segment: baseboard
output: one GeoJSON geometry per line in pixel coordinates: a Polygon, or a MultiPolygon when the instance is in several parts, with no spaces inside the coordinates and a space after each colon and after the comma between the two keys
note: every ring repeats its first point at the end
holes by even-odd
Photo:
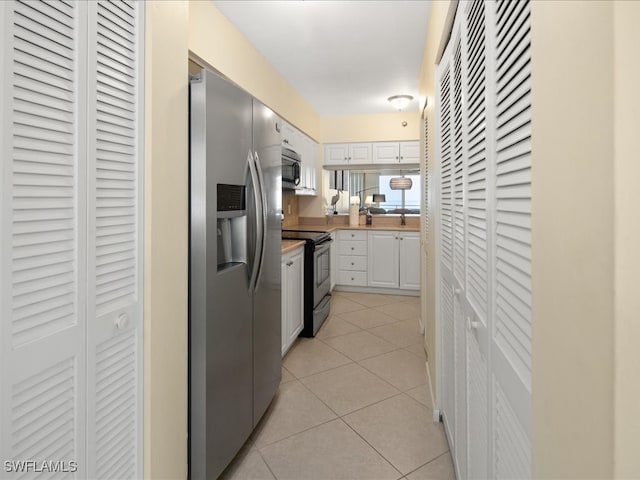
{"type": "Polygon", "coordinates": [[[338,292],[342,291],[344,292],[363,293],[386,294],[408,296],[419,296],[421,291],[417,290],[410,290],[398,289],[386,288],[363,286],[355,286],[339,285],[335,285],[333,290],[338,292]]]}

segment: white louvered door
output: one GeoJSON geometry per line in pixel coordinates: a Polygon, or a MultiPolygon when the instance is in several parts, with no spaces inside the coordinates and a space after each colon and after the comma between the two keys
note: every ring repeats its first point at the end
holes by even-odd
{"type": "MultiPolygon", "coordinates": [[[[0,274],[2,278],[1,337],[2,344],[0,457],[4,460],[58,460],[70,462],[85,457],[86,372],[85,347],[86,248],[84,191],[80,186],[86,173],[81,130],[86,123],[86,115],[78,106],[83,93],[78,64],[86,53],[80,28],[85,12],[82,4],[49,4],[38,2],[2,3],[3,10],[2,157],[2,233],[0,274]]],[[[87,476],[85,465],[79,465],[78,477],[87,476]]]]}
{"type": "Polygon", "coordinates": [[[493,437],[493,478],[530,478],[531,474],[531,201],[531,103],[530,6],[528,1],[517,2],[499,0],[492,5],[495,15],[490,18],[495,27],[495,84],[496,88],[494,181],[495,185],[492,199],[494,207],[493,232],[495,236],[492,262],[494,323],[490,331],[491,351],[491,378],[493,437]]]}
{"type": "Polygon", "coordinates": [[[488,226],[490,215],[487,201],[489,168],[487,156],[487,107],[488,86],[485,23],[485,2],[481,0],[465,2],[463,13],[463,47],[466,54],[463,56],[465,149],[467,165],[465,188],[467,203],[465,220],[467,235],[466,254],[467,270],[466,274],[467,332],[466,358],[467,378],[468,457],[467,478],[476,479],[488,478],[489,433],[488,426],[488,375],[487,364],[488,354],[489,276],[488,261],[490,240],[488,226]]]}
{"type": "Polygon", "coordinates": [[[142,215],[141,172],[142,167],[140,117],[144,111],[142,107],[141,60],[142,48],[139,24],[143,22],[139,1],[100,1],[89,3],[89,71],[88,189],[88,222],[90,235],[88,239],[88,277],[90,288],[88,299],[88,415],[89,475],[93,478],[138,478],[141,472],[142,370],[142,330],[141,219],[142,215]]]}
{"type": "Polygon", "coordinates": [[[439,191],[437,212],[439,221],[438,328],[440,333],[441,391],[440,403],[459,478],[531,478],[531,175],[531,138],[529,2],[502,0],[474,0],[460,4],[448,44],[436,74],[438,99],[439,191]]]}
{"type": "Polygon", "coordinates": [[[438,142],[437,149],[438,163],[437,234],[438,238],[436,255],[440,259],[437,266],[438,274],[436,291],[439,316],[439,356],[441,363],[441,409],[446,432],[450,442],[455,440],[455,387],[456,383],[455,354],[454,294],[453,261],[454,250],[453,241],[453,115],[451,106],[452,84],[450,61],[442,61],[437,70],[437,132],[438,142]]]}
{"type": "MultiPolygon", "coordinates": [[[[128,10],[141,7],[125,2],[17,1],[2,3],[2,53],[3,79],[0,108],[2,140],[0,219],[2,230],[0,238],[0,333],[2,369],[0,383],[0,456],[4,461],[37,461],[33,468],[42,468],[44,461],[59,462],[57,469],[77,467],[74,478],[137,478],[141,476],[141,374],[141,212],[141,85],[137,72],[142,72],[140,12],[127,16],[128,10]],[[127,59],[122,39],[133,32],[135,47],[127,59]]],[[[57,473],[44,471],[38,477],[51,478],[57,473]]]]}

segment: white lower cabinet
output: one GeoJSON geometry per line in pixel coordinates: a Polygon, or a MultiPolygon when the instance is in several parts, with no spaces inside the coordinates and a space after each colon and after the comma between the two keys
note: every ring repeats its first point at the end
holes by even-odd
{"type": "Polygon", "coordinates": [[[399,261],[399,289],[407,289],[420,290],[420,232],[400,232],[399,261]]]}
{"type": "Polygon", "coordinates": [[[367,232],[355,230],[339,230],[337,235],[338,243],[336,250],[338,254],[337,263],[338,272],[337,281],[339,285],[358,286],[367,286],[367,232]]]}
{"type": "Polygon", "coordinates": [[[419,232],[386,231],[368,231],[368,285],[374,287],[397,288],[401,289],[416,290],[420,289],[420,272],[419,259],[420,237],[419,232]]]}
{"type": "Polygon", "coordinates": [[[379,230],[346,230],[337,231],[337,244],[333,245],[333,250],[337,256],[336,263],[332,267],[337,285],[356,287],[370,287],[409,290],[419,290],[420,286],[420,232],[414,232],[379,230]]]}
{"type": "Polygon", "coordinates": [[[332,232],[331,235],[332,244],[330,252],[330,289],[332,292],[336,284],[337,276],[337,253],[338,249],[337,236],[335,232],[332,232]]]}
{"type": "Polygon", "coordinates": [[[282,255],[281,265],[282,275],[282,356],[286,353],[300,333],[303,327],[303,286],[304,264],[304,248],[302,247],[282,255]]]}
{"type": "Polygon", "coordinates": [[[399,284],[399,239],[398,232],[392,231],[370,231],[368,237],[369,254],[368,259],[368,270],[369,274],[368,285],[377,287],[398,288],[399,284]]]}

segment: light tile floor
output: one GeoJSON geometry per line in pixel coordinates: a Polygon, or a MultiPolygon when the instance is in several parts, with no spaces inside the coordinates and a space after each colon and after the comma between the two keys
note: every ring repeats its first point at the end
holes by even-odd
{"type": "Polygon", "coordinates": [[[238,455],[220,478],[238,480],[358,480],[398,480],[455,479],[447,442],[442,425],[432,423],[432,409],[425,371],[425,356],[418,324],[419,302],[418,297],[340,292],[334,292],[331,314],[314,339],[299,338],[283,360],[281,387],[266,414],[238,455]]]}

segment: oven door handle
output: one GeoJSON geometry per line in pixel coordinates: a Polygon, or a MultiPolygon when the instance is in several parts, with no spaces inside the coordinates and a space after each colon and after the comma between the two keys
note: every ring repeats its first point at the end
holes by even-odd
{"type": "Polygon", "coordinates": [[[334,241],[331,239],[329,239],[320,244],[317,248],[316,246],[315,252],[316,254],[320,254],[324,253],[324,251],[330,249],[330,244],[334,241]]]}

